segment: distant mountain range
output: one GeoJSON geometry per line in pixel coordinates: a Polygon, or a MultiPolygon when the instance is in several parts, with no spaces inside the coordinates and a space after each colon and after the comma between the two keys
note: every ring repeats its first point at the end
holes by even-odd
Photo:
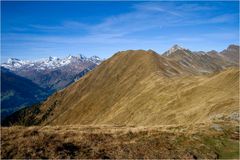
{"type": "Polygon", "coordinates": [[[17,70],[23,68],[33,68],[37,70],[55,69],[56,68],[62,67],[71,63],[74,61],[87,62],[92,62],[96,64],[100,64],[101,63],[101,59],[99,57],[95,56],[88,58],[83,55],[80,54],[79,56],[72,56],[70,55],[65,58],[60,59],[62,58],[52,57],[50,56],[49,58],[37,60],[36,61],[22,60],[15,58],[9,58],[7,62],[2,64],[3,67],[13,70],[17,70]]]}
{"type": "Polygon", "coordinates": [[[151,50],[131,50],[119,52],[103,62],[96,68],[71,85],[62,90],[56,92],[41,104],[25,109],[20,110],[7,118],[3,123],[5,125],[13,124],[34,125],[38,124],[43,125],[66,125],[64,124],[99,125],[105,124],[112,125],[127,125],[146,126],[173,124],[186,124],[207,121],[213,117],[223,114],[229,115],[238,111],[239,97],[238,90],[239,78],[239,46],[231,45],[225,50],[219,53],[214,51],[208,52],[194,52],[176,45],[161,55],[151,50]]]}
{"type": "Polygon", "coordinates": [[[18,75],[29,79],[43,88],[44,88],[51,91],[55,91],[63,88],[70,84],[82,76],[89,71],[96,67],[96,65],[100,64],[102,60],[99,57],[95,56],[88,58],[82,55],[78,55],[80,56],[69,56],[63,59],[54,57],[50,57],[47,59],[40,60],[34,61],[25,61],[14,58],[10,58],[7,62],[2,64],[1,66],[6,68],[10,70],[14,73],[18,75]]]}
{"type": "Polygon", "coordinates": [[[196,74],[203,73],[201,74],[207,73],[211,73],[215,71],[220,71],[230,66],[238,66],[239,54],[239,46],[235,45],[229,45],[228,48],[220,52],[219,53],[215,51],[203,52],[204,51],[197,52],[191,51],[188,49],[186,49],[177,45],[174,45],[174,46],[164,53],[163,52],[163,56],[175,61],[176,62],[186,71],[193,73],[191,74],[196,74]]]}
{"type": "Polygon", "coordinates": [[[7,62],[1,65],[1,84],[2,88],[1,93],[2,118],[3,118],[17,110],[24,107],[40,102],[56,91],[62,89],[77,80],[96,67],[102,61],[99,57],[95,56],[88,58],[82,55],[77,56],[69,56],[62,59],[54,57],[49,57],[48,59],[44,59],[35,61],[25,61],[14,58],[10,58],[7,62]]]}

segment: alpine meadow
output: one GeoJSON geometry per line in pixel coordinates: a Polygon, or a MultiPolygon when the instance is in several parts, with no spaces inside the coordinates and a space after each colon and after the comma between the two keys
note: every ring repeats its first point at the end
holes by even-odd
{"type": "Polygon", "coordinates": [[[1,133],[1,159],[239,159],[239,132],[240,128],[239,99],[239,1],[1,1],[1,133]]]}

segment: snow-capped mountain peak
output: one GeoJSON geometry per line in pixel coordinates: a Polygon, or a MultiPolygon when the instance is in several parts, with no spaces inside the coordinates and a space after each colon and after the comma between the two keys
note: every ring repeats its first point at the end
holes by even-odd
{"type": "Polygon", "coordinates": [[[98,65],[102,62],[102,59],[95,55],[91,57],[90,56],[89,60],[94,63],[98,65]]]}
{"type": "Polygon", "coordinates": [[[70,60],[74,57],[71,55],[69,55],[69,57],[68,55],[66,59],[70,60]]]}
{"type": "Polygon", "coordinates": [[[52,61],[54,58],[50,56],[48,59],[48,61],[52,61]]]}
{"type": "Polygon", "coordinates": [[[187,49],[186,49],[176,44],[174,45],[167,51],[163,53],[163,55],[168,56],[173,53],[179,50],[183,51],[184,51],[184,52],[189,50],[187,49]]]}
{"type": "Polygon", "coordinates": [[[92,59],[100,60],[101,59],[97,56],[95,55],[89,58],[92,59]]]}
{"type": "Polygon", "coordinates": [[[182,50],[186,49],[176,44],[172,46],[168,51],[169,55],[170,54],[177,51],[178,50],[182,50]]]}
{"type": "Polygon", "coordinates": [[[174,45],[172,45],[174,46],[169,49],[170,52],[175,52],[177,50],[183,50],[184,48],[176,44],[174,45]]]}
{"type": "Polygon", "coordinates": [[[7,63],[10,63],[19,62],[20,60],[16,58],[9,58],[7,61],[7,63]]]}
{"type": "Polygon", "coordinates": [[[101,59],[99,57],[95,56],[88,58],[81,54],[79,56],[72,56],[70,55],[65,58],[52,57],[52,56],[49,57],[44,59],[33,61],[25,61],[15,58],[10,58],[6,63],[2,63],[1,66],[11,70],[16,70],[20,68],[34,68],[38,70],[53,69],[67,65],[71,63],[83,63],[81,62],[93,63],[97,64],[97,65],[101,63],[101,59]]]}
{"type": "Polygon", "coordinates": [[[16,63],[20,63],[23,64],[28,63],[28,61],[24,61],[16,58],[9,58],[7,61],[7,63],[12,64],[16,63]]]}
{"type": "Polygon", "coordinates": [[[51,62],[57,61],[61,60],[59,59],[61,58],[55,57],[50,56],[47,61],[49,62],[53,61],[51,62]]]}
{"type": "Polygon", "coordinates": [[[79,58],[82,60],[86,60],[88,58],[84,56],[85,55],[79,54],[79,58]]]}
{"type": "Polygon", "coordinates": [[[23,65],[27,64],[29,61],[25,61],[15,58],[10,58],[6,61],[8,62],[1,65],[4,67],[10,69],[14,68],[18,68],[22,66],[23,65]]]}

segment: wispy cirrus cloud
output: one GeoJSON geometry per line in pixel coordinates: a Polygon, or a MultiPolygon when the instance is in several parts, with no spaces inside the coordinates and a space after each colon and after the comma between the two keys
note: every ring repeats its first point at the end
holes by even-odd
{"type": "Polygon", "coordinates": [[[64,21],[62,24],[53,26],[48,25],[34,24],[29,25],[29,27],[30,27],[41,30],[55,30],[70,29],[87,29],[90,27],[88,26],[90,25],[86,24],[76,21],[64,21]]]}
{"type": "Polygon", "coordinates": [[[178,11],[170,9],[169,10],[170,6],[167,6],[163,4],[159,4],[155,2],[156,3],[152,2],[146,2],[144,3],[138,4],[133,7],[138,11],[143,12],[161,13],[164,13],[175,16],[180,17],[183,15],[178,11]]]}
{"type": "Polygon", "coordinates": [[[154,28],[168,27],[181,26],[194,25],[216,23],[224,23],[229,22],[237,18],[239,14],[228,14],[207,16],[203,16],[200,14],[209,11],[213,11],[218,9],[214,6],[206,4],[195,4],[187,3],[183,4],[156,2],[144,2],[134,5],[133,8],[134,10],[130,12],[117,15],[109,16],[104,19],[99,23],[94,25],[77,21],[63,21],[61,24],[53,26],[50,25],[32,24],[28,27],[44,31],[69,30],[78,32],[77,30],[81,31],[83,30],[90,34],[99,34],[103,33],[114,34],[119,33],[117,34],[123,36],[130,33],[143,31],[154,28]],[[197,14],[192,14],[196,12],[200,12],[197,14]]]}
{"type": "Polygon", "coordinates": [[[189,3],[177,2],[140,2],[132,5],[130,11],[107,15],[99,20],[98,23],[93,23],[76,20],[62,19],[57,23],[51,25],[42,23],[32,23],[28,24],[23,27],[18,27],[14,26],[6,33],[2,33],[3,45],[3,52],[17,52],[21,49],[32,48],[31,51],[37,51],[52,52],[55,50],[59,51],[59,48],[63,49],[63,47],[76,49],[83,46],[87,47],[91,47],[96,50],[99,48],[104,48],[107,53],[107,49],[117,45],[119,46],[114,48],[120,50],[128,46],[132,46],[129,48],[150,48],[162,51],[174,43],[203,43],[208,41],[221,40],[227,40],[229,41],[238,39],[235,33],[231,33],[231,29],[227,30],[221,30],[219,29],[222,24],[229,24],[238,21],[239,13],[230,11],[222,12],[222,7],[208,2],[201,3],[193,2],[189,3]],[[211,26],[210,25],[215,27],[210,30],[205,26],[211,26]],[[161,45],[166,44],[165,48],[161,45]],[[12,48],[19,48],[19,50],[14,49],[12,48]],[[206,34],[210,32],[213,34],[206,34]]]}

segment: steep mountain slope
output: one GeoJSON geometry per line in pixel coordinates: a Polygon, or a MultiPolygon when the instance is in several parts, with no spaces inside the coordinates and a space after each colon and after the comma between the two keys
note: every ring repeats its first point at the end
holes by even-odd
{"type": "Polygon", "coordinates": [[[187,49],[181,47],[177,45],[174,45],[174,46],[164,53],[163,52],[163,56],[176,61],[185,68],[185,70],[191,71],[193,74],[197,74],[202,73],[202,74],[216,72],[214,71],[219,71],[230,66],[238,66],[239,56],[239,46],[234,45],[230,45],[227,49],[219,53],[215,51],[205,52],[202,51],[198,52],[193,52],[187,49]]]}
{"type": "Polygon", "coordinates": [[[101,63],[101,59],[99,57],[95,56],[88,58],[82,55],[77,56],[69,56],[65,58],[62,59],[54,57],[50,57],[47,59],[40,60],[36,61],[24,61],[14,58],[9,59],[7,63],[4,63],[1,65],[9,69],[16,74],[29,79],[31,80],[42,87],[47,89],[51,91],[55,91],[64,88],[78,78],[80,78],[79,75],[83,75],[94,68],[99,64],[101,63]]]}
{"type": "Polygon", "coordinates": [[[238,111],[238,84],[239,70],[232,68],[219,73],[203,75],[197,70],[188,70],[176,60],[172,60],[167,57],[161,56],[152,51],[135,50],[137,51],[129,50],[131,51],[120,52],[104,62],[92,71],[75,83],[63,90],[56,93],[50,97],[42,104],[29,109],[20,111],[9,117],[5,124],[13,123],[38,124],[44,125],[48,124],[52,125],[73,124],[86,124],[90,125],[94,124],[135,125],[150,125],[192,123],[206,121],[219,114],[230,114],[238,111]]]}
{"type": "Polygon", "coordinates": [[[26,106],[31,105],[34,103],[38,103],[46,98],[50,93],[48,92],[44,89],[35,84],[31,81],[25,78],[19,76],[13,73],[7,69],[2,67],[1,68],[1,117],[2,119],[17,110],[21,108],[26,106]]]}

